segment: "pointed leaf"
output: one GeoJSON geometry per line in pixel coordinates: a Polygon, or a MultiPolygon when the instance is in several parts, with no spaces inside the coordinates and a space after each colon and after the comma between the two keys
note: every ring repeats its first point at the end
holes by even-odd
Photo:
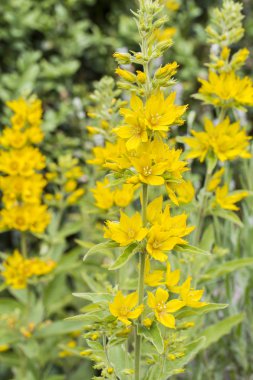
{"type": "Polygon", "coordinates": [[[208,256],[212,255],[211,254],[210,252],[207,252],[197,247],[187,244],[183,245],[179,245],[175,246],[174,250],[178,252],[194,254],[198,254],[208,256]]]}
{"type": "Polygon", "coordinates": [[[217,266],[208,270],[201,278],[201,282],[219,277],[230,273],[241,268],[253,265],[253,258],[247,257],[249,258],[244,258],[228,261],[221,264],[217,264],[217,266]]]}
{"type": "Polygon", "coordinates": [[[136,252],[137,243],[133,243],[127,247],[124,251],[109,268],[109,270],[115,270],[120,268],[126,264],[129,260],[136,252]]]}
{"type": "Polygon", "coordinates": [[[90,301],[94,303],[108,302],[112,302],[113,298],[113,295],[108,293],[73,293],[73,296],[84,299],[90,301]]]}
{"type": "Polygon", "coordinates": [[[234,211],[219,209],[214,209],[213,211],[212,209],[211,215],[213,215],[229,221],[239,226],[239,227],[243,227],[243,223],[242,222],[236,213],[232,212],[234,211]]]}
{"type": "Polygon", "coordinates": [[[229,334],[233,327],[237,325],[242,322],[244,318],[244,314],[240,313],[229,317],[224,319],[223,320],[216,323],[206,329],[201,333],[201,337],[205,337],[205,343],[203,349],[205,349],[211,345],[212,344],[216,342],[222,337],[225,335],[229,334]]]}
{"type": "Polygon", "coordinates": [[[185,310],[179,310],[176,315],[177,318],[179,319],[186,318],[196,315],[200,315],[215,311],[227,308],[228,306],[228,304],[216,303],[209,303],[209,304],[203,307],[195,309],[189,308],[188,308],[185,310]]]}
{"type": "Polygon", "coordinates": [[[91,255],[98,252],[100,253],[108,250],[109,249],[117,247],[119,245],[115,242],[113,242],[109,240],[99,244],[97,244],[92,247],[88,250],[83,258],[83,262],[84,261],[91,255]]]}
{"type": "Polygon", "coordinates": [[[152,326],[149,328],[147,328],[143,326],[139,326],[138,329],[138,334],[143,336],[152,343],[155,347],[159,354],[162,354],[164,351],[164,344],[160,329],[157,323],[155,322],[153,322],[152,326]]]}

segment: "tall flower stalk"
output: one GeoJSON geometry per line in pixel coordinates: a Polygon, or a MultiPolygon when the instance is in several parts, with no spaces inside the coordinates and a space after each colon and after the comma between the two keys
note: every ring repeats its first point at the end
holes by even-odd
{"type": "MultiPolygon", "coordinates": [[[[164,53],[172,44],[171,40],[159,40],[157,32],[164,27],[167,18],[162,16],[161,1],[150,0],[139,2],[139,9],[134,15],[140,38],[140,51],[125,53],[115,52],[114,56],[120,66],[115,70],[120,79],[117,85],[123,90],[130,93],[129,106],[120,107],[118,122],[112,129],[115,140],[93,149],[93,158],[88,162],[108,171],[108,177],[103,182],[97,182],[97,187],[92,190],[98,207],[108,209],[114,205],[114,186],[134,186],[135,194],[139,193],[141,210],[133,212],[134,206],[132,198],[120,210],[119,220],[106,220],[104,230],[105,242],[94,246],[85,255],[85,260],[98,252],[116,250],[116,258],[110,265],[109,270],[117,271],[124,267],[126,279],[122,283],[117,275],[107,293],[90,295],[83,292],[76,295],[93,302],[97,310],[81,317],[88,321],[92,320],[92,326],[87,326],[86,342],[89,348],[82,353],[96,363],[94,367],[101,371],[100,379],[124,379],[124,375],[133,375],[134,379],[151,378],[152,373],[161,372],[161,379],[183,371],[179,362],[176,366],[166,359],[184,357],[191,341],[190,332],[187,336],[189,340],[183,350],[180,339],[180,331],[188,331],[194,324],[185,320],[184,312],[190,308],[193,316],[195,309],[206,309],[207,303],[201,301],[203,290],[195,290],[191,284],[191,277],[180,273],[177,255],[171,255],[178,252],[206,253],[188,245],[185,239],[195,228],[187,225],[187,215],[179,211],[180,204],[190,202],[194,195],[193,185],[184,179],[184,173],[188,170],[186,161],[182,160],[181,153],[169,139],[174,128],[184,123],[183,116],[188,106],[176,104],[176,94],[173,90],[178,64],[173,62],[158,66],[157,59],[161,61],[164,53]],[[91,334],[96,335],[97,339],[96,344],[92,343],[91,334]],[[145,366],[145,360],[149,360],[151,365],[145,366]],[[114,354],[115,344],[117,351],[117,360],[114,354]],[[137,265],[136,256],[140,257],[137,265]],[[122,341],[128,343],[121,346],[122,341]],[[122,360],[118,357],[122,353],[122,360]]],[[[195,343],[199,348],[204,343],[201,339],[195,343]]]]}

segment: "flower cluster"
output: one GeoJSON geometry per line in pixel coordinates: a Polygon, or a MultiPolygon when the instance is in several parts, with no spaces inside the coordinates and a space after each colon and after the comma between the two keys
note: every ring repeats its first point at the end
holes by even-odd
{"type": "Polygon", "coordinates": [[[43,260],[39,258],[35,257],[27,259],[22,256],[18,250],[15,250],[12,255],[8,256],[8,258],[2,263],[3,269],[1,272],[1,276],[3,277],[6,284],[14,289],[21,289],[26,288],[29,279],[35,276],[40,276],[45,275],[51,272],[55,267],[56,263],[52,260],[43,260]]]}
{"type": "Polygon", "coordinates": [[[110,185],[108,178],[105,178],[104,181],[96,181],[96,187],[91,190],[93,194],[95,201],[95,205],[99,208],[103,210],[107,210],[114,206],[114,205],[121,208],[125,208],[131,203],[133,199],[136,186],[129,184],[124,184],[120,187],[112,188],[110,185]]]}
{"type": "Polygon", "coordinates": [[[237,73],[240,68],[244,65],[249,53],[248,49],[242,49],[232,54],[230,46],[237,42],[243,37],[244,31],[242,24],[243,15],[242,14],[242,5],[229,0],[225,1],[221,9],[215,9],[213,15],[210,26],[208,26],[207,31],[209,38],[209,42],[213,43],[217,45],[217,54],[211,53],[210,57],[211,61],[208,65],[210,69],[208,75],[208,79],[199,79],[201,86],[198,94],[195,95],[195,98],[202,100],[207,104],[211,104],[226,110],[232,107],[242,109],[247,106],[253,106],[253,87],[251,78],[246,76],[242,78],[237,73]]]}
{"type": "Polygon", "coordinates": [[[187,155],[188,158],[199,158],[200,162],[203,162],[210,153],[223,162],[229,160],[233,160],[237,158],[249,158],[252,156],[249,152],[249,140],[252,138],[246,135],[245,129],[241,128],[239,122],[231,123],[228,117],[216,125],[210,120],[206,118],[204,127],[205,131],[198,132],[193,130],[191,132],[194,137],[186,137],[182,140],[190,147],[190,151],[187,155]]]}
{"type": "Polygon", "coordinates": [[[190,147],[185,156],[192,159],[198,158],[201,163],[206,161],[206,176],[203,190],[199,192],[199,208],[196,223],[197,227],[195,237],[196,241],[200,240],[205,217],[210,215],[230,220],[241,223],[233,212],[239,209],[236,203],[249,196],[249,192],[242,190],[230,191],[228,180],[231,175],[229,165],[231,161],[251,158],[250,145],[251,137],[247,135],[245,128],[240,123],[238,110],[246,111],[245,107],[253,106],[253,86],[251,78],[239,76],[238,72],[246,62],[249,54],[248,49],[232,50],[230,46],[241,39],[244,33],[242,25],[242,5],[228,0],[223,3],[222,9],[215,9],[210,25],[207,29],[210,43],[216,43],[216,48],[211,50],[209,68],[208,79],[200,79],[201,84],[198,93],[193,96],[214,107],[218,118],[212,121],[209,117],[204,120],[204,130],[191,130],[191,136],[182,138],[182,142],[190,147]],[[224,172],[224,184],[220,186],[224,172]]]}
{"type": "Polygon", "coordinates": [[[57,163],[50,163],[48,166],[48,171],[46,175],[49,184],[54,184],[54,194],[50,193],[46,194],[45,198],[47,202],[51,205],[60,205],[61,208],[65,205],[72,205],[76,203],[81,199],[85,192],[84,188],[79,185],[86,182],[86,177],[78,159],[74,158],[70,155],[66,155],[64,156],[60,156],[57,163]]]}
{"type": "MultiPolygon", "coordinates": [[[[187,225],[187,214],[179,211],[178,205],[190,203],[194,198],[194,188],[190,180],[185,180],[184,175],[189,169],[180,149],[168,140],[172,129],[184,123],[183,116],[188,106],[178,104],[175,91],[167,91],[175,82],[173,76],[177,73],[178,64],[173,62],[162,65],[158,68],[153,65],[153,60],[161,57],[172,41],[160,40],[158,31],[163,33],[164,18],[160,17],[161,1],[150,0],[140,3],[140,10],[135,14],[141,40],[141,52],[117,53],[113,54],[119,64],[125,66],[116,68],[116,74],[120,77],[119,86],[131,92],[128,106],[120,107],[119,112],[121,119],[114,117],[118,122],[112,126],[110,137],[106,139],[105,144],[93,147],[93,157],[88,162],[110,173],[103,181],[97,181],[96,186],[92,191],[98,208],[108,210],[113,206],[124,208],[131,205],[141,205],[141,212],[137,211],[133,212],[133,206],[120,211],[119,218],[105,221],[104,236],[107,241],[91,248],[85,257],[92,253],[105,251],[112,255],[111,249],[115,249],[116,257],[109,269],[116,270],[125,266],[126,278],[130,272],[132,277],[125,280],[123,287],[120,278],[114,288],[108,284],[110,293],[89,295],[84,293],[77,295],[93,302],[94,311],[88,306],[91,313],[84,317],[92,317],[94,331],[103,337],[104,350],[108,352],[106,361],[94,348],[91,339],[87,335],[87,342],[91,349],[87,355],[96,362],[103,374],[111,367],[110,358],[111,342],[119,347],[124,339],[132,339],[130,332],[134,331],[135,343],[131,342],[129,346],[134,347],[135,369],[124,369],[124,373],[134,374],[135,380],[143,378],[140,373],[141,360],[147,354],[158,371],[156,364],[157,350],[161,355],[177,354],[161,335],[165,332],[170,336],[182,328],[180,313],[189,312],[195,314],[194,309],[205,307],[208,303],[201,301],[203,290],[196,290],[191,284],[191,276],[182,274],[186,281],[180,281],[179,261],[175,253],[197,248],[189,245],[186,238],[195,228],[187,225]],[[158,348],[152,337],[159,336],[162,348],[158,348]],[[139,70],[131,70],[133,66],[129,65],[127,70],[125,64],[137,64],[139,70]],[[135,262],[138,255],[139,265],[135,262]]],[[[167,6],[177,7],[178,2],[166,2],[167,6]]],[[[117,372],[123,371],[114,366],[115,377],[119,377],[117,372]]]]}
{"type": "Polygon", "coordinates": [[[42,192],[47,183],[41,171],[45,168],[45,158],[39,150],[34,144],[39,144],[43,138],[43,134],[41,128],[42,108],[40,100],[31,100],[27,101],[21,98],[18,100],[7,102],[7,106],[15,113],[11,118],[11,126],[4,129],[0,139],[0,143],[2,147],[0,154],[0,170],[1,174],[0,183],[0,188],[3,194],[2,199],[4,208],[1,211],[1,229],[15,229],[21,231],[30,231],[34,233],[42,233],[50,222],[50,216],[46,206],[41,203],[42,192]]]}

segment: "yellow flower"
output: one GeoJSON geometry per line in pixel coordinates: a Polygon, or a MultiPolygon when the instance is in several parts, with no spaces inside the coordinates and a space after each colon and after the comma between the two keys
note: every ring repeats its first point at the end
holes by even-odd
{"type": "Polygon", "coordinates": [[[25,205],[11,207],[10,209],[3,209],[0,214],[2,220],[1,221],[3,228],[11,229],[15,229],[21,231],[25,231],[29,230],[34,233],[43,233],[50,221],[51,217],[45,205],[37,205],[23,204],[25,205]]]}
{"type": "Polygon", "coordinates": [[[180,4],[178,0],[166,0],[165,3],[166,7],[170,10],[172,11],[176,11],[180,8],[180,4]]]}
{"type": "Polygon", "coordinates": [[[215,173],[214,174],[209,181],[207,185],[207,190],[210,192],[214,191],[220,183],[225,170],[226,169],[222,168],[215,173]]]}
{"type": "Polygon", "coordinates": [[[36,173],[29,177],[13,176],[6,176],[1,178],[0,187],[3,193],[3,197],[2,199],[6,209],[8,209],[16,204],[21,201],[26,203],[35,204],[39,204],[41,201],[41,195],[44,188],[46,184],[46,182],[42,175],[36,173]]]}
{"type": "Polygon", "coordinates": [[[67,204],[69,205],[73,205],[74,204],[84,195],[85,191],[84,189],[80,188],[76,190],[68,196],[67,200],[67,204]]]}
{"type": "Polygon", "coordinates": [[[176,74],[178,66],[177,62],[174,61],[174,62],[166,64],[166,65],[157,69],[155,73],[155,77],[158,79],[165,79],[163,78],[169,79],[176,74]]]}
{"type": "Polygon", "coordinates": [[[27,146],[19,150],[3,151],[0,154],[0,171],[8,175],[18,175],[26,177],[30,176],[34,174],[36,170],[42,170],[45,166],[45,158],[40,152],[37,148],[27,146]]]}
{"type": "Polygon", "coordinates": [[[12,126],[16,129],[20,129],[24,127],[27,123],[31,126],[37,127],[41,124],[42,112],[42,104],[39,99],[29,100],[28,101],[22,98],[11,101],[7,101],[6,104],[15,114],[12,118],[12,126]]]}
{"type": "Polygon", "coordinates": [[[215,126],[209,119],[205,119],[205,131],[203,132],[190,131],[194,137],[185,137],[184,142],[189,145],[191,149],[187,155],[188,158],[199,158],[200,162],[203,162],[209,152],[213,152],[220,161],[233,160],[240,157],[245,159],[251,157],[251,155],[248,151],[250,137],[247,136],[245,130],[240,128],[239,121],[231,124],[229,118],[227,118],[215,126]]]}
{"type": "Polygon", "coordinates": [[[156,29],[154,32],[154,36],[157,40],[158,41],[160,42],[169,41],[167,42],[171,41],[172,37],[174,36],[176,32],[176,28],[172,27],[167,27],[169,28],[161,29],[156,29]]]}
{"type": "Polygon", "coordinates": [[[159,186],[163,184],[164,183],[164,179],[162,176],[166,169],[166,163],[157,163],[157,164],[152,160],[152,156],[148,153],[142,153],[144,154],[140,157],[135,157],[131,158],[131,161],[138,174],[137,178],[139,182],[144,183],[155,186],[159,186]]]}
{"type": "Polygon", "coordinates": [[[39,276],[44,275],[49,273],[55,268],[56,264],[56,262],[50,259],[50,260],[45,261],[40,259],[36,257],[27,260],[29,277],[34,275],[39,276]]]}
{"type": "Polygon", "coordinates": [[[184,282],[180,288],[180,295],[182,300],[185,304],[185,306],[188,306],[194,308],[200,308],[209,304],[205,302],[201,302],[200,300],[203,294],[204,290],[195,290],[191,288],[191,277],[188,277],[186,281],[184,282]]]}
{"type": "Polygon", "coordinates": [[[166,206],[164,213],[160,217],[159,224],[155,224],[149,231],[147,238],[147,252],[155,259],[162,262],[166,261],[167,259],[166,251],[171,251],[178,244],[186,244],[186,241],[181,238],[190,233],[195,227],[187,227],[186,223],[187,215],[183,214],[172,217],[170,214],[169,206],[166,206]]]}
{"type": "Polygon", "coordinates": [[[181,204],[186,204],[190,203],[193,199],[195,195],[195,190],[193,185],[191,181],[183,181],[183,182],[176,184],[171,184],[169,191],[170,191],[170,197],[171,199],[176,205],[181,204]],[[178,196],[173,197],[172,192],[174,191],[177,195],[178,196]]]}
{"type": "Polygon", "coordinates": [[[172,313],[173,313],[180,309],[185,305],[183,301],[176,299],[172,300],[168,302],[167,301],[169,297],[169,293],[165,290],[159,287],[156,291],[155,296],[152,292],[148,292],[148,306],[153,310],[158,321],[165,326],[171,328],[175,329],[175,318],[172,313]]]}
{"type": "Polygon", "coordinates": [[[96,206],[99,208],[106,210],[112,207],[113,205],[114,199],[114,195],[109,186],[109,181],[106,177],[103,182],[97,181],[96,184],[96,188],[95,188],[90,191],[92,192],[96,202],[96,206]]]}
{"type": "Polygon", "coordinates": [[[0,353],[3,352],[8,351],[10,348],[11,347],[7,344],[4,344],[0,345],[0,353]]]}
{"type": "Polygon", "coordinates": [[[171,93],[165,100],[163,94],[160,90],[158,92],[150,96],[147,101],[145,105],[145,117],[148,128],[152,131],[157,132],[161,132],[161,135],[164,136],[164,132],[168,132],[171,125],[180,125],[185,122],[180,118],[185,112],[188,106],[179,106],[174,104],[175,100],[176,94],[175,92],[171,93]]]}
{"type": "Polygon", "coordinates": [[[115,71],[115,73],[125,80],[132,83],[136,81],[136,76],[132,73],[126,70],[120,69],[122,68],[117,68],[115,71]]]}
{"type": "Polygon", "coordinates": [[[166,286],[168,289],[170,291],[174,293],[178,293],[180,292],[180,288],[178,285],[180,278],[180,270],[171,271],[171,267],[169,261],[167,265],[167,266],[165,282],[166,286]]]}
{"type": "Polygon", "coordinates": [[[115,204],[119,207],[124,208],[130,204],[133,199],[135,189],[133,185],[129,184],[124,184],[121,189],[119,188],[117,188],[114,192],[114,200],[115,204]]]}
{"type": "Polygon", "coordinates": [[[162,270],[154,270],[152,273],[150,270],[150,262],[149,258],[146,258],[145,263],[145,269],[144,278],[145,284],[149,286],[154,287],[161,285],[162,285],[163,281],[164,273],[162,270]]]}
{"type": "Polygon", "coordinates": [[[145,83],[147,78],[146,79],[146,74],[143,72],[139,70],[135,71],[137,72],[137,81],[141,83],[142,84],[144,84],[145,83]]]}
{"type": "Polygon", "coordinates": [[[115,128],[114,131],[120,138],[127,139],[126,146],[128,150],[135,149],[143,142],[147,142],[148,140],[147,128],[146,127],[143,109],[143,104],[140,98],[133,94],[130,101],[130,105],[131,109],[122,109],[120,110],[124,117],[125,125],[115,128]]]}
{"type": "Polygon", "coordinates": [[[28,279],[34,275],[38,276],[47,274],[53,270],[56,264],[53,260],[44,261],[38,258],[26,259],[22,256],[18,250],[15,250],[12,255],[9,256],[2,264],[4,269],[1,273],[2,277],[4,277],[5,283],[15,289],[22,289],[26,287],[28,279]]]}
{"type": "Polygon", "coordinates": [[[161,219],[162,208],[163,202],[163,196],[159,196],[149,203],[147,207],[147,220],[152,224],[159,223],[161,219]]]}
{"type": "Polygon", "coordinates": [[[137,211],[132,217],[128,217],[125,213],[121,211],[120,221],[118,222],[107,221],[106,224],[104,237],[115,241],[121,245],[119,246],[126,246],[133,242],[138,241],[142,241],[148,233],[148,228],[143,228],[141,216],[137,211]]]}
{"type": "Polygon", "coordinates": [[[109,304],[109,308],[112,315],[116,317],[120,321],[126,325],[130,325],[131,321],[128,320],[131,319],[137,319],[141,314],[143,310],[144,306],[142,305],[136,306],[138,302],[138,294],[139,293],[135,292],[128,294],[130,295],[124,296],[121,291],[118,291],[115,297],[113,302],[109,304]]]}
{"type": "Polygon", "coordinates": [[[15,250],[13,254],[14,255],[9,256],[3,263],[3,267],[4,269],[1,273],[1,274],[4,278],[7,285],[9,285],[15,289],[21,289],[25,288],[27,284],[27,280],[29,276],[28,272],[28,268],[25,260],[18,250],[15,250]]]}
{"type": "Polygon", "coordinates": [[[234,107],[238,108],[242,108],[245,106],[253,106],[253,88],[251,79],[248,77],[241,78],[236,75],[234,71],[224,72],[220,74],[210,71],[208,80],[200,79],[199,80],[202,85],[199,90],[199,94],[195,95],[195,97],[202,100],[207,104],[212,104],[219,107],[230,108],[234,107]]]}
{"type": "Polygon", "coordinates": [[[145,318],[143,321],[143,325],[148,328],[151,327],[152,323],[153,323],[152,319],[148,318],[145,318]]]}
{"type": "Polygon", "coordinates": [[[243,199],[249,195],[250,194],[246,191],[237,191],[231,192],[229,195],[228,191],[228,187],[226,184],[222,187],[218,187],[216,190],[215,204],[216,202],[221,208],[229,210],[239,210],[239,207],[235,205],[235,204],[243,199]]]}
{"type": "Polygon", "coordinates": [[[75,190],[77,186],[77,182],[74,180],[69,180],[65,183],[64,188],[64,190],[68,193],[70,193],[75,190]]]}

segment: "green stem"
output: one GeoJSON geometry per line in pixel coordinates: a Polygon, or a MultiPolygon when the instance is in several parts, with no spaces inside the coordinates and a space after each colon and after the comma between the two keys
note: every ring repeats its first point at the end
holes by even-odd
{"type": "Polygon", "coordinates": [[[212,173],[207,169],[205,178],[204,187],[204,193],[201,204],[200,205],[196,223],[196,227],[194,239],[194,245],[198,244],[200,240],[206,213],[205,210],[208,197],[207,194],[207,189],[208,183],[210,179],[212,173]]]}
{"type": "MultiPolygon", "coordinates": [[[[142,322],[142,318],[140,315],[137,326],[135,330],[135,380],[140,380],[140,373],[141,353],[141,337],[138,333],[138,328],[142,322]]],[[[142,304],[144,299],[144,282],[145,264],[145,260],[146,252],[139,252],[139,271],[138,288],[139,304],[142,304]]],[[[143,226],[147,225],[147,210],[148,192],[148,188],[147,184],[142,184],[142,218],[143,226]]]]}
{"type": "Polygon", "coordinates": [[[24,258],[27,258],[28,257],[27,246],[27,236],[25,232],[21,232],[21,243],[20,241],[21,247],[21,252],[24,258]]]}

